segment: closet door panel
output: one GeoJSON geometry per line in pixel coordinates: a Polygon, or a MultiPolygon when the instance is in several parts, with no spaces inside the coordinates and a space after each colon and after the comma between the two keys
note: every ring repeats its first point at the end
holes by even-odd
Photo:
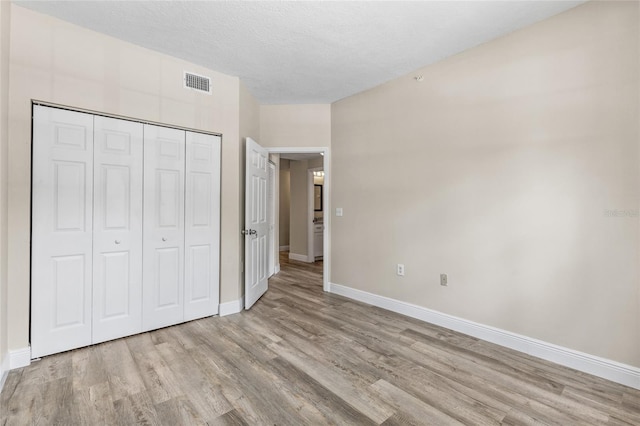
{"type": "Polygon", "coordinates": [[[93,344],[137,333],[142,331],[142,259],[143,127],[141,123],[95,116],[94,166],[94,222],[93,242],[94,246],[93,301],[93,344]]]}
{"type": "Polygon", "coordinates": [[[32,301],[31,330],[32,357],[38,357],[91,344],[92,216],[93,140],[93,115],[40,106],[35,106],[33,124],[32,221],[31,293],[32,301]]]}
{"type": "Polygon", "coordinates": [[[185,253],[185,321],[217,314],[219,302],[219,274],[220,194],[220,156],[221,138],[218,136],[186,132],[186,184],[185,253]]]}
{"type": "Polygon", "coordinates": [[[181,282],[181,253],[178,247],[169,247],[167,248],[157,248],[155,251],[155,265],[157,269],[157,280],[156,287],[157,293],[153,296],[157,298],[156,306],[159,308],[171,308],[179,306],[181,299],[181,295],[180,286],[176,284],[181,282]]]}
{"type": "Polygon", "coordinates": [[[185,131],[150,125],[144,125],[144,211],[143,240],[144,244],[143,259],[143,329],[148,330],[166,326],[184,321],[184,221],[185,131]]]}

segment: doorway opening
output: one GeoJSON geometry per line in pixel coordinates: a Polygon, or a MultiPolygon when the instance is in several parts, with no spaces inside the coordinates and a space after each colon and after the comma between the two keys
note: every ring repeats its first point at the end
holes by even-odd
{"type": "Polygon", "coordinates": [[[274,245],[280,255],[274,257],[278,263],[275,267],[275,271],[279,270],[281,262],[302,262],[315,265],[322,274],[323,291],[329,291],[329,271],[330,259],[329,255],[330,217],[330,167],[329,149],[325,147],[319,148],[269,148],[270,157],[276,164],[276,188],[277,222],[278,230],[274,234],[277,243],[274,245]]]}
{"type": "MultiPolygon", "coordinates": [[[[245,283],[244,308],[249,309],[269,288],[269,277],[280,270],[280,247],[289,249],[287,261],[304,262],[308,265],[318,262],[317,282],[322,282],[322,291],[329,291],[330,249],[330,169],[329,148],[264,148],[251,138],[246,138],[245,169],[245,225],[241,232],[245,237],[244,279],[245,283]],[[281,158],[287,162],[290,168],[290,179],[289,238],[288,244],[280,244],[279,208],[280,202],[279,186],[280,164],[281,158]],[[313,172],[322,173],[322,190],[315,196],[315,185],[313,172]],[[313,239],[317,233],[317,242],[313,239]],[[275,174],[275,179],[268,177],[275,174]],[[316,198],[318,207],[316,212],[316,198]],[[278,181],[275,185],[269,184],[278,181]],[[321,272],[322,278],[318,277],[321,272]]],[[[287,266],[295,266],[288,262],[287,266]]]]}

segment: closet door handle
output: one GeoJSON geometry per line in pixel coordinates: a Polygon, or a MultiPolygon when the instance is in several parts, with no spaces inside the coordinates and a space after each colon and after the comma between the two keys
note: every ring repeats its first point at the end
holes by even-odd
{"type": "Polygon", "coordinates": [[[165,242],[167,241],[167,238],[166,237],[162,237],[162,241],[165,242]]]}
{"type": "Polygon", "coordinates": [[[115,244],[117,245],[121,244],[121,240],[115,240],[115,244]]]}

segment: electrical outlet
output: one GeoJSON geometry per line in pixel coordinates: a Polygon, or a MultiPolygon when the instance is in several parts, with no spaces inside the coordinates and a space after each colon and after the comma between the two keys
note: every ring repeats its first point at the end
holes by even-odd
{"type": "Polygon", "coordinates": [[[405,268],[404,264],[397,264],[397,268],[396,272],[398,276],[404,276],[405,272],[405,268]]]}
{"type": "Polygon", "coordinates": [[[448,286],[448,278],[447,274],[440,274],[440,285],[443,286],[448,286]]]}

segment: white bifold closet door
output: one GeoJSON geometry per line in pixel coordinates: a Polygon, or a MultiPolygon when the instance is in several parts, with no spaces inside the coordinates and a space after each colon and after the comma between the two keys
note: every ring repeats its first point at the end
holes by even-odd
{"type": "Polygon", "coordinates": [[[32,237],[32,286],[31,333],[32,357],[38,357],[216,314],[219,307],[220,171],[221,138],[217,136],[42,106],[34,106],[32,237]]]}
{"type": "Polygon", "coordinates": [[[144,292],[143,313],[143,329],[148,330],[182,322],[184,318],[184,251],[185,131],[145,124],[144,154],[144,241],[143,280],[144,292]]]}
{"type": "Polygon", "coordinates": [[[186,184],[185,207],[185,285],[184,320],[190,320],[218,314],[219,298],[219,286],[220,194],[220,159],[221,137],[200,133],[186,132],[186,184]]]}
{"type": "Polygon", "coordinates": [[[144,188],[144,288],[143,329],[148,330],[162,327],[180,322],[217,314],[219,298],[219,261],[220,137],[150,125],[145,125],[144,188]]]}
{"type": "Polygon", "coordinates": [[[99,116],[95,116],[94,125],[93,259],[93,344],[142,331],[142,221],[143,177],[142,173],[143,159],[143,124],[99,116]]]}
{"type": "Polygon", "coordinates": [[[35,107],[34,112],[33,134],[38,147],[34,147],[32,187],[32,261],[31,326],[32,358],[92,344],[92,280],[93,208],[93,115],[50,108],[35,107]]]}

